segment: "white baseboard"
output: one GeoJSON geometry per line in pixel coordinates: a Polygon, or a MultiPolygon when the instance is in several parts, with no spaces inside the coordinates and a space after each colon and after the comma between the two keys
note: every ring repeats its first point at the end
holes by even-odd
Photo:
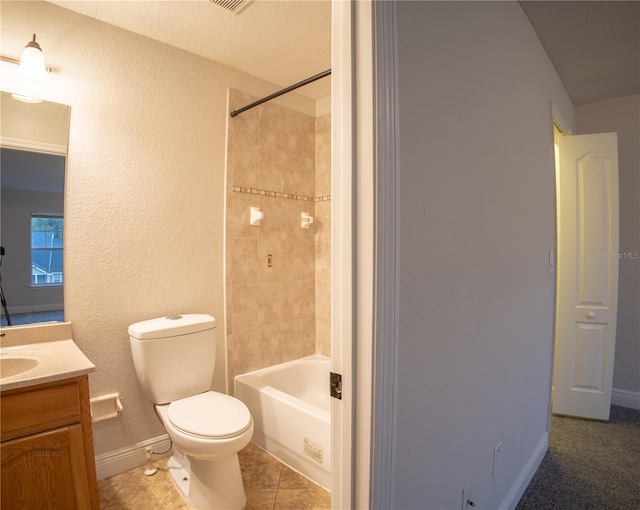
{"type": "MultiPolygon", "coordinates": [[[[8,306],[10,316],[11,315],[16,314],[29,313],[33,313],[55,311],[60,311],[64,309],[63,303],[55,303],[53,304],[30,305],[14,306],[8,306]]],[[[4,317],[4,310],[2,314],[4,317]]]]}
{"type": "Polygon", "coordinates": [[[533,452],[516,479],[511,486],[508,492],[499,507],[502,510],[514,510],[519,501],[540,465],[547,451],[548,445],[548,433],[545,432],[533,452]]]}
{"type": "MultiPolygon", "coordinates": [[[[165,434],[134,445],[95,456],[97,480],[108,478],[146,464],[146,448],[150,447],[156,451],[165,451],[170,445],[168,435],[165,434]]],[[[539,466],[547,450],[549,436],[545,433],[534,450],[529,460],[511,487],[500,506],[501,509],[514,509],[539,466]]],[[[624,407],[640,410],[640,393],[626,390],[612,389],[612,404],[624,407]]],[[[153,456],[158,459],[161,456],[153,456]]]]}
{"type": "MultiPolygon", "coordinates": [[[[165,434],[133,445],[95,456],[97,479],[102,480],[144,465],[147,463],[146,452],[146,448],[149,447],[154,451],[159,451],[163,452],[170,447],[169,437],[165,434]]],[[[153,460],[170,455],[170,451],[163,455],[154,455],[153,460]]]]}
{"type": "Polygon", "coordinates": [[[632,391],[616,389],[614,388],[612,391],[612,398],[611,403],[614,405],[640,410],[640,392],[636,392],[632,391]]]}

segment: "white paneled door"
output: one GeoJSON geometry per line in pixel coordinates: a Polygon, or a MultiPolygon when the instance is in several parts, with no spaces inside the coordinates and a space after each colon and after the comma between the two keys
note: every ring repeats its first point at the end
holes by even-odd
{"type": "Polygon", "coordinates": [[[615,133],[561,137],[559,145],[559,165],[557,177],[558,248],[556,318],[556,349],[554,373],[554,390],[552,411],[557,414],[604,420],[608,420],[610,411],[615,343],[618,283],[619,243],[619,226],[617,137],[615,133]]]}

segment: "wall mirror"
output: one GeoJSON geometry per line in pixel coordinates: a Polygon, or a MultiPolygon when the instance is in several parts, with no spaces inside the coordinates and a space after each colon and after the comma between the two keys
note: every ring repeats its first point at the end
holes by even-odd
{"type": "Polygon", "coordinates": [[[64,188],[70,112],[70,106],[45,101],[29,103],[15,99],[10,93],[0,91],[0,186],[1,190],[0,213],[0,238],[1,252],[0,273],[2,326],[17,325],[64,320],[63,292],[64,278],[63,266],[64,248],[64,188]]]}

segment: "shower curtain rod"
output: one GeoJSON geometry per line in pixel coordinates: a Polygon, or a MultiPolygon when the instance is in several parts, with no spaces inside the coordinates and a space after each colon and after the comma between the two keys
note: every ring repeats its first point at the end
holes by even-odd
{"type": "Polygon", "coordinates": [[[308,84],[325,77],[331,74],[331,68],[318,74],[294,84],[270,95],[256,101],[239,109],[230,112],[230,117],[234,117],[252,108],[260,105],[275,98],[308,84]]]}

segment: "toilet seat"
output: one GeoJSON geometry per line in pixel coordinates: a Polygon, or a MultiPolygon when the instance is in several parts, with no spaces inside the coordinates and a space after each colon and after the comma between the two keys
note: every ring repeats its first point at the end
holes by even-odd
{"type": "Polygon", "coordinates": [[[177,429],[187,434],[201,437],[222,439],[240,435],[250,427],[252,422],[251,415],[246,405],[239,400],[226,394],[209,391],[204,393],[178,400],[169,404],[168,411],[168,417],[172,425],[177,429]]]}

